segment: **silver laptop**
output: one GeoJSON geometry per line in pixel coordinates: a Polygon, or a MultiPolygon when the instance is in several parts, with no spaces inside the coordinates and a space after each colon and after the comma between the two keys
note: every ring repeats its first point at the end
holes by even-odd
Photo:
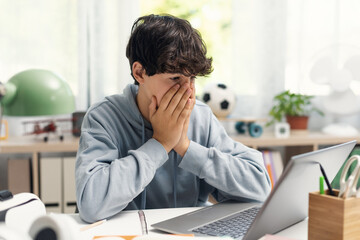
{"type": "Polygon", "coordinates": [[[356,140],[322,149],[308,153],[297,155],[292,157],[272,191],[265,202],[261,205],[254,203],[242,203],[229,201],[217,204],[151,225],[155,228],[167,232],[179,234],[187,234],[191,233],[197,236],[211,235],[212,236],[230,236],[236,239],[258,239],[267,234],[274,234],[292,225],[305,219],[308,214],[308,196],[309,192],[318,191],[319,187],[319,178],[321,174],[319,163],[322,165],[330,182],[331,182],[356,144],[356,140]],[[232,223],[237,222],[244,212],[251,215],[246,215],[245,219],[248,225],[243,233],[236,231],[241,227],[236,227],[228,234],[224,234],[221,230],[217,230],[218,227],[226,228],[232,223]]]}

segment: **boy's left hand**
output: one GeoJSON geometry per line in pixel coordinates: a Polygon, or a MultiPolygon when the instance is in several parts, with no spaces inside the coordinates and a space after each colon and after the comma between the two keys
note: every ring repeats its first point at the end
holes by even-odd
{"type": "Polygon", "coordinates": [[[189,113],[185,122],[184,123],[182,134],[178,143],[175,145],[174,150],[175,151],[182,157],[184,156],[190,144],[190,141],[187,135],[188,128],[190,119],[191,113],[195,105],[196,98],[195,97],[195,87],[194,83],[191,83],[192,93],[190,97],[192,106],[191,107],[191,111],[189,111],[189,113]]]}

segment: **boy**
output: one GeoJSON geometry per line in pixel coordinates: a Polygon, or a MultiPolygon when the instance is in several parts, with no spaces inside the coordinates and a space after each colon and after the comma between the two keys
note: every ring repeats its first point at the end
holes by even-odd
{"type": "Polygon", "coordinates": [[[134,209],[201,206],[206,205],[210,193],[218,201],[232,199],[242,201],[264,201],[270,190],[270,182],[260,153],[232,140],[212,113],[209,107],[195,99],[194,81],[196,76],[210,74],[212,59],[206,57],[206,48],[198,32],[185,20],[167,15],[150,15],[139,18],[133,26],[126,53],[135,83],[127,86],[122,95],[109,96],[89,109],[83,121],[82,131],[76,166],[76,178],[77,200],[80,215],[83,220],[91,222],[110,217],[125,209],[134,209]]]}

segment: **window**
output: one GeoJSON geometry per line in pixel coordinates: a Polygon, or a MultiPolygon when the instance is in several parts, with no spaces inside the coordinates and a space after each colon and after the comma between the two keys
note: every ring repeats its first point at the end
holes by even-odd
{"type": "Polygon", "coordinates": [[[203,0],[194,1],[182,0],[157,0],[153,1],[141,0],[140,3],[141,11],[141,15],[154,14],[160,14],[164,13],[169,14],[188,20],[195,29],[199,30],[207,47],[209,57],[213,57],[213,65],[214,71],[207,77],[199,77],[196,81],[197,95],[205,85],[210,82],[221,82],[229,84],[231,83],[232,75],[231,68],[228,67],[232,57],[231,46],[232,42],[231,35],[231,26],[232,16],[231,12],[232,2],[231,0],[215,0],[211,1],[203,0]]]}
{"type": "MultiPolygon", "coordinates": [[[[316,84],[310,77],[310,71],[319,59],[326,56],[331,58],[336,65],[335,68],[326,69],[327,72],[341,70],[344,64],[351,56],[360,55],[360,20],[359,16],[360,6],[360,2],[355,0],[342,1],[332,0],[321,0],[317,1],[303,0],[302,1],[290,1],[287,6],[287,20],[286,73],[286,77],[285,88],[308,94],[317,95],[328,95],[332,90],[330,84],[316,84]]],[[[360,81],[352,81],[350,85],[353,91],[360,95],[360,81]]],[[[331,79],[324,79],[325,82],[331,79]]]]}
{"type": "MultiPolygon", "coordinates": [[[[127,83],[131,83],[130,70],[125,54],[125,49],[133,21],[141,15],[166,13],[187,19],[202,35],[208,49],[208,55],[213,57],[214,72],[208,77],[200,78],[196,81],[197,95],[201,97],[202,87],[211,82],[222,82],[230,86],[238,95],[236,115],[266,117],[274,95],[285,89],[306,94],[327,95],[332,89],[328,86],[314,83],[309,77],[309,70],[317,57],[327,53],[338,56],[337,60],[340,64],[352,54],[360,54],[360,23],[358,15],[360,11],[360,2],[356,0],[341,1],[337,0],[320,0],[315,2],[308,0],[280,1],[191,0],[145,0],[127,1],[109,0],[105,1],[67,0],[54,1],[38,0],[29,1],[25,0],[0,0],[0,81],[6,81],[17,72],[32,68],[45,68],[59,73],[70,85],[77,98],[77,103],[81,110],[111,94],[120,93],[127,83]]],[[[351,81],[351,88],[356,94],[360,95],[360,81],[351,81]]]]}
{"type": "Polygon", "coordinates": [[[12,0],[0,0],[0,77],[1,81],[5,82],[18,72],[29,69],[38,68],[47,69],[55,72],[62,76],[70,85],[75,95],[78,91],[78,39],[77,16],[77,2],[70,0],[53,1],[39,0],[28,1],[24,0],[10,1],[12,0]]]}
{"type": "MultiPolygon", "coordinates": [[[[343,1],[332,0],[310,1],[296,0],[285,4],[280,1],[272,4],[261,1],[219,1],[163,0],[151,1],[141,0],[141,14],[158,13],[168,13],[189,20],[193,26],[201,32],[208,47],[209,53],[214,59],[214,71],[209,78],[200,80],[196,83],[201,87],[207,83],[213,81],[224,82],[233,86],[239,95],[253,95],[262,94],[261,87],[263,80],[280,82],[278,90],[289,89],[294,92],[301,92],[306,94],[323,95],[328,94],[331,89],[328,85],[315,84],[309,77],[309,71],[318,58],[327,54],[331,55],[336,58],[339,66],[350,56],[354,54],[360,54],[360,33],[354,29],[360,29],[358,14],[360,7],[360,2],[355,0],[343,1]],[[267,71],[274,72],[269,74],[263,73],[267,71]]],[[[360,82],[352,81],[351,88],[360,95],[360,82]]]]}
{"type": "Polygon", "coordinates": [[[201,88],[209,82],[221,82],[226,84],[234,90],[238,97],[234,115],[245,116],[262,116],[266,115],[271,106],[272,97],[284,88],[284,62],[285,24],[286,4],[282,1],[271,2],[263,1],[203,0],[196,1],[190,0],[162,0],[152,1],[140,0],[141,14],[158,13],[167,13],[187,19],[202,35],[204,40],[208,47],[209,56],[213,57],[214,72],[208,78],[196,80],[197,95],[201,96],[201,88]]]}

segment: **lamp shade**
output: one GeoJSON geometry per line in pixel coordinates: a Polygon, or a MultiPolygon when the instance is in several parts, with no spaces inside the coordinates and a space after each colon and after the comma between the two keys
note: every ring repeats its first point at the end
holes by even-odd
{"type": "Polygon", "coordinates": [[[31,69],[19,73],[13,76],[5,85],[5,94],[1,100],[1,104],[3,108],[3,114],[10,116],[30,116],[53,115],[67,114],[75,111],[75,102],[74,97],[70,88],[66,81],[64,80],[58,75],[51,71],[38,69],[31,69]]]}

